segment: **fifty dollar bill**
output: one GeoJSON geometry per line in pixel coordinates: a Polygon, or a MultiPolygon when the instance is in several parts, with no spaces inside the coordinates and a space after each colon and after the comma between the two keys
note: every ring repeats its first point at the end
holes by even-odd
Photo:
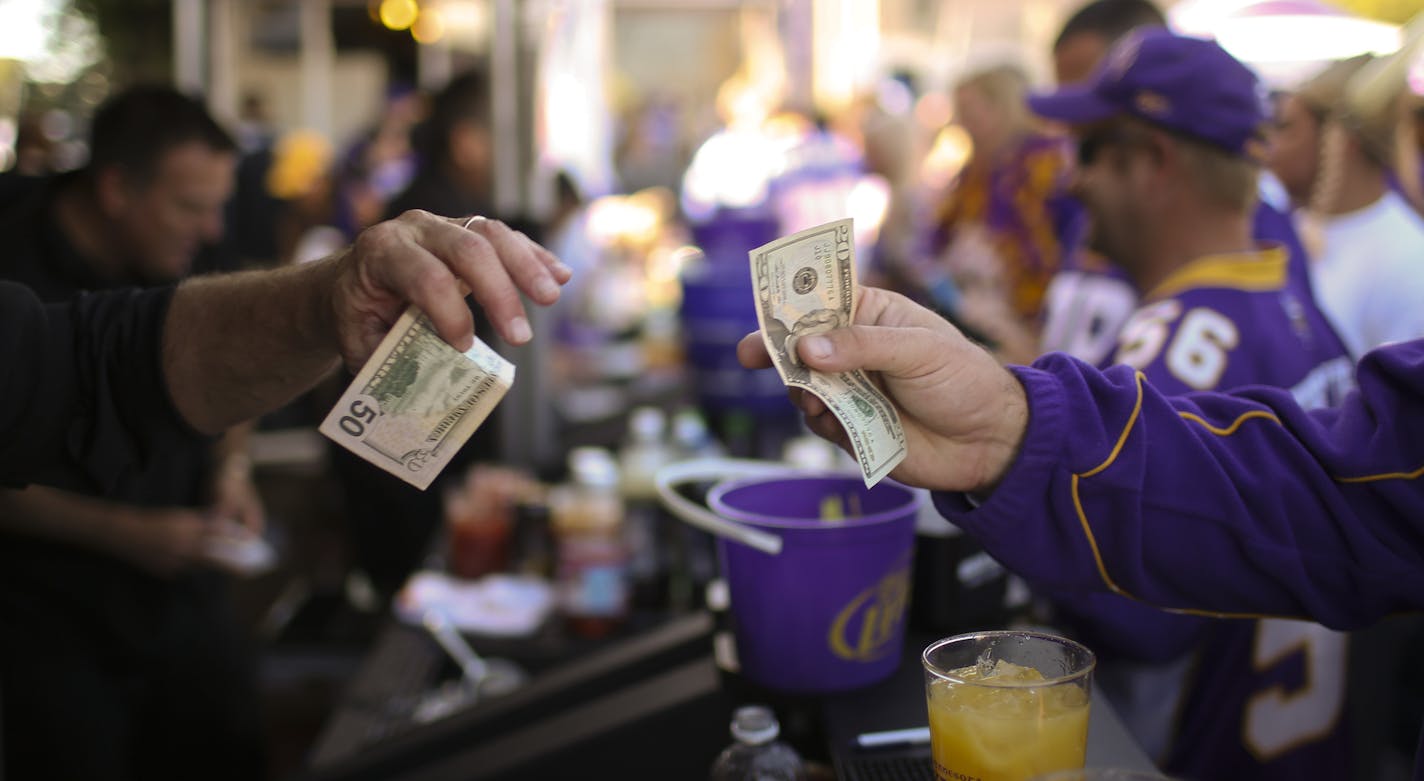
{"type": "Polygon", "coordinates": [[[425,316],[413,307],[407,309],[377,348],[319,428],[322,433],[360,457],[422,490],[428,487],[454,455],[498,404],[513,383],[516,367],[477,338],[470,350],[461,353],[439,337],[425,316]]]}
{"type": "Polygon", "coordinates": [[[854,320],[856,279],[852,220],[842,219],[782,238],[751,251],[750,258],[760,332],[780,376],[787,385],[805,389],[820,398],[835,415],[848,434],[867,487],[875,485],[905,458],[907,450],[902,424],[893,405],[862,371],[828,374],[803,366],[795,350],[798,339],[851,324],[854,320]]]}

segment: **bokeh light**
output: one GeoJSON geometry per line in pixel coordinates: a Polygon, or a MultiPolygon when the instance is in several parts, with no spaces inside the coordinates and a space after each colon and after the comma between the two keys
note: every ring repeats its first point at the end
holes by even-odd
{"type": "Polygon", "coordinates": [[[389,30],[405,30],[411,28],[416,21],[420,13],[419,6],[415,0],[382,0],[379,10],[380,22],[389,30]]]}
{"type": "Polygon", "coordinates": [[[445,37],[447,31],[444,16],[437,8],[425,8],[420,10],[418,17],[410,29],[412,36],[416,42],[427,45],[435,43],[445,37]]]}

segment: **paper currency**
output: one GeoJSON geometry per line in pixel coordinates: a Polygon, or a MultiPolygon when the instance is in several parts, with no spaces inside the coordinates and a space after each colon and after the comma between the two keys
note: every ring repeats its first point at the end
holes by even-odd
{"type": "Polygon", "coordinates": [[[842,219],[782,238],[751,251],[750,258],[760,332],[778,372],[787,385],[808,390],[822,400],[835,415],[848,434],[867,487],[875,485],[906,457],[906,445],[902,424],[893,405],[862,371],[826,375],[803,365],[795,352],[798,339],[853,323],[856,279],[852,220],[842,219]]]}
{"type": "Polygon", "coordinates": [[[413,307],[405,311],[320,426],[321,432],[358,456],[422,490],[430,485],[449,461],[498,404],[514,381],[515,367],[477,338],[469,351],[461,353],[438,336],[427,318],[413,307]]]}

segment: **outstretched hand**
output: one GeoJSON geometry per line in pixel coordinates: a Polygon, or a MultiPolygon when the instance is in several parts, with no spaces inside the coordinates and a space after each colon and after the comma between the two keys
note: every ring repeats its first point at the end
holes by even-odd
{"type": "MultiPolygon", "coordinates": [[[[871,373],[898,408],[907,439],[908,456],[890,476],[907,484],[939,490],[985,491],[995,486],[1013,461],[1027,425],[1027,403],[1022,385],[989,354],[936,314],[895,293],[871,287],[861,287],[854,325],[798,340],[799,358],[813,369],[833,373],[861,369],[871,373]]],[[[848,449],[847,434],[825,404],[811,394],[794,388],[790,394],[813,432],[848,449]]],[[[766,368],[772,364],[759,332],[745,336],[738,346],[739,359],[746,368],[766,368]]]]}
{"type": "Polygon", "coordinates": [[[561,286],[570,279],[572,271],[547,250],[498,220],[439,217],[423,211],[407,211],[397,218],[366,229],[340,257],[332,302],[341,354],[349,368],[359,369],[410,302],[427,314],[440,336],[463,352],[473,343],[473,321],[463,296],[472,294],[502,338],[514,345],[526,343],[532,335],[520,292],[539,304],[548,306],[558,299],[561,286]]]}

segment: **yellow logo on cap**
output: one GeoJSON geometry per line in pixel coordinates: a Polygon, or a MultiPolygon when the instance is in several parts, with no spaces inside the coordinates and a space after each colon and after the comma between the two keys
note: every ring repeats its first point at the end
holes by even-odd
{"type": "Polygon", "coordinates": [[[1170,112],[1172,107],[1171,101],[1161,94],[1151,91],[1143,90],[1136,93],[1134,97],[1134,105],[1139,112],[1151,116],[1158,117],[1163,116],[1170,112]]]}

